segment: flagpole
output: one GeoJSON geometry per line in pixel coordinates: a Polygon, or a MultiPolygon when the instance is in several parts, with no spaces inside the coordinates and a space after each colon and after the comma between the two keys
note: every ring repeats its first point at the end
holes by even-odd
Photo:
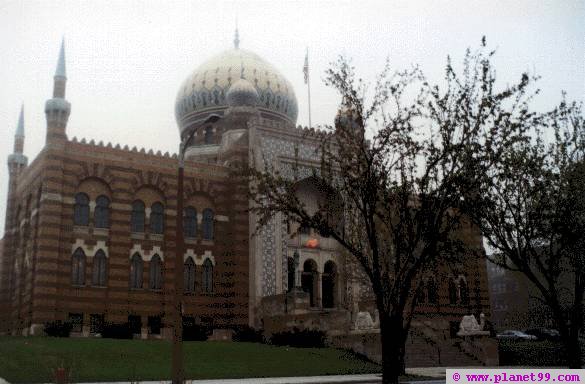
{"type": "Polygon", "coordinates": [[[310,72],[308,62],[308,46],[306,49],[306,71],[308,90],[308,104],[309,124],[309,128],[312,128],[311,115],[311,103],[310,84],[310,72]]]}

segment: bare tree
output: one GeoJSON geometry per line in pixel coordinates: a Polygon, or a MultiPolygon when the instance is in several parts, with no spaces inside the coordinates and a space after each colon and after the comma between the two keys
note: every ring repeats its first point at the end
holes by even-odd
{"type": "Polygon", "coordinates": [[[316,148],[321,164],[312,171],[313,180],[327,197],[319,201],[318,209],[308,210],[296,194],[296,186],[302,176],[287,177],[269,166],[264,169],[248,169],[252,197],[261,226],[280,211],[288,219],[332,237],[360,264],[371,285],[380,317],[384,383],[396,383],[400,374],[404,373],[405,344],[416,305],[415,292],[419,278],[433,268],[438,254],[448,255],[458,243],[454,234],[462,223],[461,202],[464,195],[471,194],[477,187],[475,174],[468,171],[483,172],[499,160],[499,154],[516,141],[517,133],[529,125],[531,116],[523,106],[527,102],[526,89],[531,80],[523,76],[519,82],[498,92],[494,90],[495,75],[490,60],[493,53],[486,53],[483,45],[477,52],[467,51],[463,65],[463,75],[458,75],[449,62],[446,68],[445,89],[429,84],[419,68],[393,73],[387,64],[370,93],[364,81],[357,78],[353,66],[344,58],[340,58],[326,73],[326,83],[341,93],[342,105],[334,127],[327,127],[321,134],[316,148]]]}
{"type": "Polygon", "coordinates": [[[530,131],[525,132],[523,140],[508,149],[502,161],[486,173],[476,196],[470,200],[471,207],[467,210],[482,230],[489,244],[495,251],[492,261],[505,268],[523,273],[537,289],[543,301],[551,310],[553,319],[561,334],[570,368],[581,368],[582,363],[579,336],[583,323],[583,305],[585,280],[585,125],[580,105],[564,101],[552,111],[541,116],[530,131]]]}

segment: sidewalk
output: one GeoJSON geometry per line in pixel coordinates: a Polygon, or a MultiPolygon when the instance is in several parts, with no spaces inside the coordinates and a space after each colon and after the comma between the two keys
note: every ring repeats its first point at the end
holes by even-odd
{"type": "MultiPolygon", "coordinates": [[[[377,384],[381,383],[381,374],[366,374],[362,375],[340,375],[322,376],[300,377],[261,378],[239,379],[202,380],[186,380],[184,384],[377,384]]],[[[170,381],[143,381],[139,384],[170,384],[170,381]]],[[[102,382],[98,383],[83,383],[86,384],[134,384],[129,382],[106,383],[102,382]]]]}

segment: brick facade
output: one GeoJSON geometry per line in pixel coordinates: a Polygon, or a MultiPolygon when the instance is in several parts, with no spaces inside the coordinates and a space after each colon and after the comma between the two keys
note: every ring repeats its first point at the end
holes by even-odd
{"type": "MultiPolygon", "coordinates": [[[[184,207],[195,208],[197,222],[195,236],[185,238],[185,254],[176,255],[177,185],[177,155],[67,138],[66,128],[71,106],[64,98],[66,82],[64,71],[56,74],[54,98],[47,101],[45,108],[47,119],[46,145],[30,166],[22,153],[23,142],[8,159],[10,174],[5,231],[0,259],[0,334],[39,334],[45,321],[75,319],[77,333],[90,335],[96,321],[138,323],[140,335],[147,338],[151,324],[160,322],[163,337],[169,333],[175,276],[174,259],[193,260],[195,289],[183,297],[183,315],[216,328],[226,328],[247,325],[258,327],[275,323],[265,309],[268,302],[273,308],[281,308],[293,279],[296,285],[311,283],[311,295],[303,299],[307,307],[302,316],[338,335],[349,332],[358,312],[374,312],[371,293],[363,280],[351,273],[352,268],[335,242],[312,231],[294,234],[298,229],[278,216],[256,233],[256,218],[247,211],[250,203],[244,192],[246,188],[231,173],[231,163],[242,162],[260,169],[273,166],[286,176],[307,176],[307,201],[312,200],[309,176],[319,163],[313,130],[294,126],[296,99],[286,80],[267,71],[256,84],[278,81],[286,91],[275,97],[270,89],[257,92],[250,84],[240,87],[243,94],[231,95],[231,100],[258,100],[259,106],[225,104],[225,89],[217,88],[215,104],[211,105],[208,90],[197,90],[186,82],[182,87],[177,107],[179,124],[184,138],[194,129],[194,135],[186,151],[184,207]],[[75,224],[75,205],[80,193],[88,199],[88,223],[75,224]],[[144,231],[132,231],[133,206],[136,201],[143,203],[145,215],[144,231]],[[96,283],[94,276],[98,253],[106,258],[106,283],[96,283]],[[150,228],[155,203],[163,206],[162,233],[150,228]],[[107,199],[108,225],[95,220],[99,199],[107,199]],[[162,267],[162,284],[151,288],[150,279],[157,269],[153,261],[159,259],[162,267]],[[205,209],[212,212],[213,238],[204,237],[205,209]],[[136,254],[142,267],[142,288],[132,288],[139,270],[132,265],[136,254]],[[289,266],[296,253],[300,261],[299,269],[290,272],[289,266]],[[213,267],[212,277],[203,273],[209,262],[213,267]],[[75,252],[84,254],[84,263],[76,262],[75,252]],[[209,123],[204,117],[213,115],[215,121],[209,123]]],[[[418,312],[418,324],[431,330],[437,339],[450,336],[463,315],[485,313],[489,318],[489,301],[483,245],[478,231],[467,223],[459,233],[469,248],[464,261],[455,271],[440,266],[418,312]]],[[[277,323],[296,324],[294,316],[277,323]]],[[[229,86],[231,77],[229,68],[225,74],[229,86]]],[[[253,67],[245,73],[257,74],[253,67]]],[[[224,80],[215,78],[216,87],[224,80]]]]}

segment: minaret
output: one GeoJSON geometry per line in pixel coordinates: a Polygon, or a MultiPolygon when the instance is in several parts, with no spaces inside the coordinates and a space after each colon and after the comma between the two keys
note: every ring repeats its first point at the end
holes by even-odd
{"type": "Polygon", "coordinates": [[[24,105],[22,105],[15,135],[14,147],[13,152],[17,154],[23,154],[24,142],[24,105]]]}
{"type": "Polygon", "coordinates": [[[24,106],[22,106],[21,109],[15,134],[14,139],[14,146],[13,153],[8,156],[8,165],[9,169],[10,177],[15,179],[22,170],[26,166],[28,161],[27,157],[23,155],[24,139],[24,106]]]}
{"type": "Polygon", "coordinates": [[[19,176],[24,168],[26,168],[28,161],[27,157],[23,155],[24,139],[24,105],[21,108],[14,139],[14,148],[13,153],[9,155],[7,161],[9,172],[9,178],[7,210],[5,229],[9,229],[12,215],[11,209],[13,204],[14,197],[13,195],[17,185],[19,176]]]}
{"type": "Polygon", "coordinates": [[[56,70],[54,77],[54,83],[53,98],[48,100],[45,105],[45,111],[47,122],[46,146],[61,147],[67,139],[66,132],[66,127],[70,113],[71,107],[70,103],[65,98],[67,77],[66,77],[65,54],[64,38],[62,42],[56,70]]]}
{"type": "Polygon", "coordinates": [[[239,37],[239,33],[238,28],[236,23],[235,35],[234,40],[234,47],[235,49],[239,49],[239,45],[240,41],[239,37]]]}

